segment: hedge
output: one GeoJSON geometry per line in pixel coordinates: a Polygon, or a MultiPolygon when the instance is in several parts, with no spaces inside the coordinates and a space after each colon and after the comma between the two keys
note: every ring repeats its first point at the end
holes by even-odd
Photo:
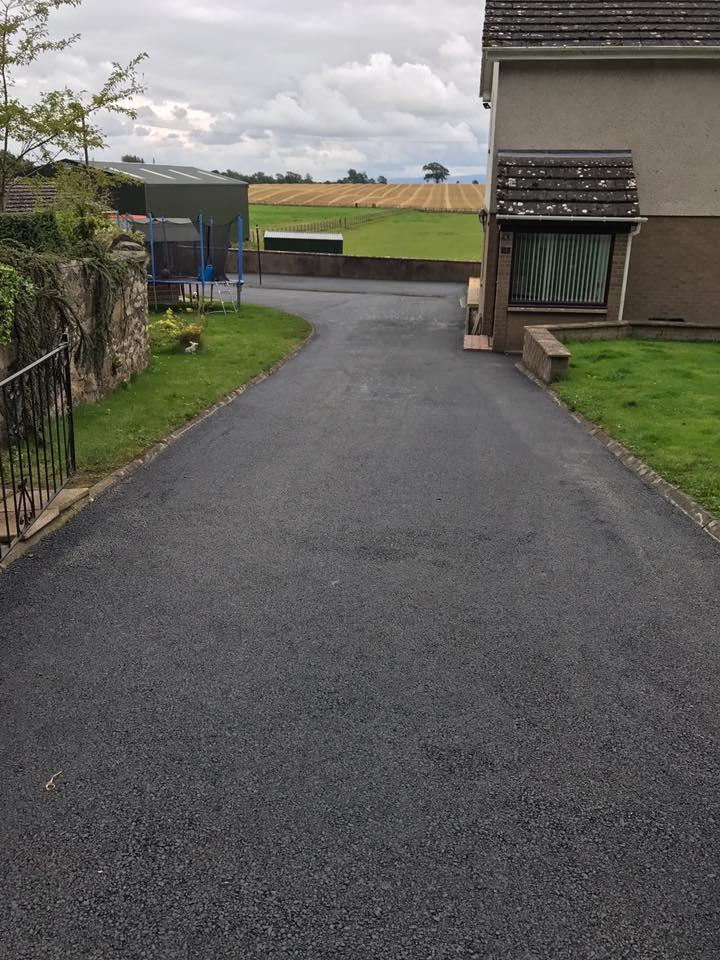
{"type": "Polygon", "coordinates": [[[34,213],[0,213],[0,243],[4,240],[14,240],[37,252],[61,252],[65,246],[65,242],[59,227],[54,213],[45,211],[34,213]]]}

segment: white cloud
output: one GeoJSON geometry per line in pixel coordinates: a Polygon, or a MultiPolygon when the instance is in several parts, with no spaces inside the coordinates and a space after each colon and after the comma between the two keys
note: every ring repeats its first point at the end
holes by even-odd
{"type": "Polygon", "coordinates": [[[321,179],[337,177],[353,165],[386,176],[419,175],[423,162],[436,158],[458,172],[481,172],[486,164],[487,118],[478,99],[481,20],[477,3],[367,0],[360,9],[354,0],[275,0],[271,3],[247,0],[244,4],[187,0],[125,0],[120,9],[104,0],[85,0],[80,10],[65,10],[54,16],[55,33],[82,31],[82,41],[65,53],[43,58],[30,73],[23,95],[54,86],[95,87],[101,83],[109,60],[128,59],[142,47],[151,55],[144,69],[148,92],[141,100],[137,124],[108,118],[109,147],[102,155],[110,160],[128,151],[161,161],[272,172],[297,169],[321,179]]]}
{"type": "Polygon", "coordinates": [[[465,36],[459,34],[455,34],[450,37],[440,46],[439,50],[440,56],[447,60],[459,61],[466,61],[475,57],[475,50],[465,36]]]}

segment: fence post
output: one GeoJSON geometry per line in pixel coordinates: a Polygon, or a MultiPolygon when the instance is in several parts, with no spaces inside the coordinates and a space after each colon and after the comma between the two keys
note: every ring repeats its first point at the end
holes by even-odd
{"type": "Polygon", "coordinates": [[[261,254],[260,235],[260,231],[259,226],[256,226],[257,257],[258,267],[259,281],[259,285],[262,286],[262,265],[261,254]]]}

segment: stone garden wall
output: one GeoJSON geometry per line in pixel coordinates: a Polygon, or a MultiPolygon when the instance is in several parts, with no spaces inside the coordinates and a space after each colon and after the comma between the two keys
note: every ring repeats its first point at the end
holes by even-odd
{"type": "MultiPolygon", "coordinates": [[[[269,275],[304,276],[342,279],[383,280],[409,282],[440,282],[467,283],[470,277],[480,276],[481,264],[476,261],[450,261],[384,257],[368,257],[333,254],[261,251],[262,272],[269,275]]],[[[244,274],[254,274],[258,272],[258,252],[249,248],[244,253],[244,274]]],[[[236,274],[238,260],[237,251],[230,251],[227,263],[227,273],[236,274]]]]}
{"type": "MultiPolygon", "coordinates": [[[[78,371],[73,363],[72,377],[73,396],[76,403],[94,402],[111,392],[121,384],[146,368],[150,359],[148,332],[148,311],[146,257],[143,251],[123,250],[113,254],[128,264],[128,274],[113,310],[108,348],[102,370],[97,374],[93,371],[78,371]]],[[[95,321],[91,291],[82,261],[70,261],[62,268],[65,296],[86,333],[92,337],[95,321]]],[[[0,381],[13,371],[14,350],[11,345],[0,349],[0,381]]]]}

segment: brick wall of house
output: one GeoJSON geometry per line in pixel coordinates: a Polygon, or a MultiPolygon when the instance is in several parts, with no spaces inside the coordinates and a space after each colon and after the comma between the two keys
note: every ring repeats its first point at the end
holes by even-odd
{"type": "Polygon", "coordinates": [[[613,251],[607,307],[582,309],[570,308],[551,308],[513,307],[509,305],[512,263],[513,235],[511,231],[501,231],[499,235],[499,245],[497,261],[497,283],[494,307],[493,350],[501,352],[522,352],[525,338],[524,330],[526,326],[553,324],[574,324],[591,321],[617,321],[619,317],[628,238],[626,234],[616,234],[613,251]]]}
{"type": "Polygon", "coordinates": [[[490,215],[485,229],[484,248],[482,271],[482,280],[483,300],[481,304],[481,313],[483,318],[482,331],[483,335],[491,335],[495,306],[496,277],[499,242],[499,234],[497,220],[495,215],[490,215]]]}
{"type": "Polygon", "coordinates": [[[641,322],[651,320],[682,320],[687,323],[707,325],[720,323],[720,217],[652,217],[642,226],[641,233],[633,239],[629,278],[624,317],[626,322],[641,322]]]}

